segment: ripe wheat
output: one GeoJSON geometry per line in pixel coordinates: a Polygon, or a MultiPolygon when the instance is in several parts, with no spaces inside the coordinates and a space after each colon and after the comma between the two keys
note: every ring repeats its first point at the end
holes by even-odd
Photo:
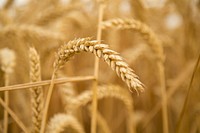
{"type": "Polygon", "coordinates": [[[80,39],[76,39],[67,43],[67,44],[62,45],[59,49],[56,56],[57,56],[56,60],[54,63],[54,67],[55,71],[56,71],[62,67],[69,59],[77,53],[84,51],[86,52],[90,52],[94,54],[99,58],[103,58],[106,63],[115,71],[116,71],[117,75],[127,84],[131,92],[133,88],[134,89],[138,92],[136,93],[143,92],[144,90],[143,85],[139,80],[137,75],[133,73],[134,71],[129,67],[127,63],[125,63],[122,57],[116,52],[110,49],[108,45],[104,44],[99,44],[98,41],[94,40],[92,40],[89,38],[84,38],[80,39]]]}
{"type": "MultiPolygon", "coordinates": [[[[41,128],[42,115],[44,99],[43,96],[43,91],[41,86],[37,87],[35,87],[30,89],[31,95],[32,111],[33,115],[32,118],[33,126],[32,133],[39,133],[41,128]]],[[[31,82],[34,82],[41,81],[41,76],[40,63],[40,59],[38,54],[35,49],[31,47],[29,50],[30,66],[30,78],[31,82]]]]}

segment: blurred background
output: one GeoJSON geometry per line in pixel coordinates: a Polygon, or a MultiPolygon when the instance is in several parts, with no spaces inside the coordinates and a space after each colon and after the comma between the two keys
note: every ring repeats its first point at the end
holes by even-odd
{"type": "MultiPolygon", "coordinates": [[[[41,70],[42,80],[50,79],[53,71],[53,63],[55,59],[55,54],[59,46],[67,42],[76,38],[89,37],[96,39],[97,30],[98,10],[99,5],[98,1],[92,0],[0,0],[0,49],[7,48],[15,52],[15,66],[9,80],[9,85],[25,83],[30,82],[29,71],[30,71],[29,60],[29,47],[34,46],[39,54],[41,62],[41,70]]],[[[104,16],[104,20],[119,18],[124,19],[129,18],[141,21],[150,27],[161,41],[164,49],[165,59],[164,65],[165,69],[166,86],[168,98],[168,109],[169,133],[175,132],[177,123],[182,109],[196,61],[198,57],[200,46],[200,0],[106,0],[106,6],[104,16]]],[[[129,92],[134,108],[132,112],[136,126],[137,133],[162,133],[162,129],[161,92],[159,82],[159,77],[153,53],[143,38],[137,31],[131,30],[126,30],[104,29],[102,35],[102,42],[109,45],[110,48],[120,53],[125,60],[135,71],[145,85],[145,92],[139,95],[129,92]]],[[[116,133],[123,133],[128,132],[126,126],[128,117],[125,105],[119,100],[108,96],[104,99],[100,99],[98,109],[100,113],[106,121],[111,132],[116,133]]],[[[188,105],[182,122],[181,129],[182,133],[200,133],[200,71],[199,66],[194,76],[188,105]]],[[[94,55],[86,53],[80,53],[70,60],[60,72],[59,76],[63,77],[84,76],[93,75],[94,67],[94,55]]],[[[29,89],[10,91],[10,107],[23,122],[27,128],[31,128],[31,98],[29,89]]],[[[99,85],[104,85],[111,84],[118,85],[128,91],[126,84],[101,60],[99,72],[99,85]]],[[[61,90],[67,86],[60,85],[56,85],[50,105],[48,120],[58,113],[62,113],[67,112],[66,104],[70,104],[63,100],[61,90]]],[[[66,97],[70,95],[72,99],[90,89],[92,85],[92,81],[86,81],[67,84],[68,90],[73,91],[67,93],[66,97]]],[[[91,102],[77,110],[75,115],[84,128],[85,132],[90,133],[90,125],[91,113],[88,109],[91,102]]],[[[19,133],[22,131],[9,115],[8,133],[19,133]]],[[[3,132],[3,114],[4,108],[0,105],[0,132],[3,132]]],[[[4,86],[4,73],[2,69],[0,72],[0,85],[4,86]]],[[[44,93],[49,86],[44,86],[44,93]]],[[[3,92],[0,92],[0,95],[3,99],[3,92]]],[[[99,126],[98,133],[102,132],[99,126]]],[[[70,132],[69,129],[64,132],[70,132]]]]}

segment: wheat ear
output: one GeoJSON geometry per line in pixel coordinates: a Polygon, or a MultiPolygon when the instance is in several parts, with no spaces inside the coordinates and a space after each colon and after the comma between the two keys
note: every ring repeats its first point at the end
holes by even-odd
{"type": "Polygon", "coordinates": [[[83,126],[79,122],[74,116],[66,114],[56,114],[50,121],[47,128],[47,133],[60,133],[64,131],[65,128],[66,130],[66,127],[69,127],[76,131],[78,133],[85,133],[83,126]]]}
{"type": "Polygon", "coordinates": [[[105,29],[111,28],[124,29],[132,29],[137,31],[147,40],[150,47],[155,54],[158,60],[164,61],[164,57],[162,45],[161,41],[157,38],[156,34],[145,24],[139,21],[132,19],[113,19],[111,20],[110,20],[102,22],[102,28],[105,29]]]}
{"type": "MultiPolygon", "coordinates": [[[[39,133],[41,128],[42,113],[43,109],[43,105],[44,101],[43,96],[43,91],[41,86],[39,86],[30,89],[31,95],[32,111],[33,115],[32,118],[33,126],[32,133],[39,133]]],[[[40,58],[36,50],[32,47],[30,47],[29,50],[30,68],[30,78],[31,82],[34,82],[41,81],[41,73],[40,62],[40,58]]]]}
{"type": "MultiPolygon", "coordinates": [[[[103,86],[98,86],[97,93],[98,99],[102,99],[108,97],[112,97],[121,100],[125,105],[127,109],[127,110],[132,111],[133,107],[133,104],[131,96],[127,91],[123,89],[119,86],[113,85],[101,85],[103,86]]],[[[73,98],[71,98],[69,99],[67,95],[65,101],[68,103],[65,110],[69,112],[73,112],[73,111],[78,109],[79,107],[84,106],[91,101],[92,101],[92,92],[91,90],[87,90],[85,91],[79,95],[73,98]]],[[[63,97],[64,99],[64,96],[63,97]]]]}
{"type": "Polygon", "coordinates": [[[112,19],[114,20],[109,20],[102,23],[102,26],[104,29],[109,28],[128,29],[132,29],[137,31],[141,33],[144,38],[148,41],[148,44],[154,53],[156,57],[157,61],[155,62],[157,63],[160,80],[160,84],[162,99],[162,108],[163,126],[163,131],[164,133],[168,133],[168,120],[167,101],[166,88],[165,81],[164,59],[165,59],[163,50],[162,43],[157,37],[155,33],[145,24],[139,21],[137,21],[133,19],[112,19]]]}
{"type": "MultiPolygon", "coordinates": [[[[3,48],[5,49],[1,49],[0,52],[0,59],[1,69],[3,70],[5,78],[5,86],[8,86],[9,84],[10,79],[10,75],[13,71],[13,67],[15,66],[15,57],[16,59],[14,51],[11,50],[7,48],[3,48]]],[[[8,131],[8,112],[6,108],[4,110],[4,132],[7,133],[8,131]]],[[[8,106],[9,104],[9,91],[4,91],[4,93],[5,105],[8,106]]]]}
{"type": "Polygon", "coordinates": [[[92,40],[89,38],[84,38],[80,39],[76,39],[67,43],[67,44],[62,45],[58,51],[56,56],[57,56],[55,63],[54,61],[54,65],[55,71],[56,71],[62,67],[69,59],[77,53],[82,52],[90,52],[94,54],[99,58],[103,58],[103,59],[117,74],[128,86],[131,92],[133,88],[134,89],[139,93],[144,91],[143,84],[139,81],[138,77],[134,72],[128,65],[128,64],[124,62],[123,58],[116,52],[110,49],[108,45],[104,44],[98,44],[98,41],[94,40],[92,40]]]}

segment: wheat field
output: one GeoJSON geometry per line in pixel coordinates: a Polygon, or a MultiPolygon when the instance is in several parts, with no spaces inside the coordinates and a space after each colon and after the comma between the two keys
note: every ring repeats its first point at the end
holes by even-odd
{"type": "Polygon", "coordinates": [[[0,133],[200,133],[200,15],[200,0],[0,0],[0,133]]]}

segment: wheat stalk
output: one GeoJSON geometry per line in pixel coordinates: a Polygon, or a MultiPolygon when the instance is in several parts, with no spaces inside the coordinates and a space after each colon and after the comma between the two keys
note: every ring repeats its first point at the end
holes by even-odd
{"type": "Polygon", "coordinates": [[[73,116],[68,114],[56,114],[50,121],[47,128],[47,133],[59,133],[63,132],[66,128],[67,127],[69,127],[76,131],[78,133],[85,133],[84,129],[80,122],[73,116]]]}
{"type": "Polygon", "coordinates": [[[29,133],[29,131],[25,126],[23,123],[18,117],[15,113],[15,112],[12,111],[6,104],[2,99],[1,97],[0,100],[0,104],[6,109],[4,110],[8,110],[7,111],[10,115],[15,121],[19,126],[25,133],[29,133]]]}
{"type": "Polygon", "coordinates": [[[144,91],[143,85],[139,80],[137,75],[133,73],[133,70],[129,67],[127,63],[125,63],[122,57],[116,52],[110,49],[108,45],[104,44],[98,44],[98,41],[94,40],[92,40],[89,38],[84,38],[80,39],[76,39],[67,43],[61,46],[57,53],[57,57],[54,63],[54,67],[55,71],[56,71],[62,67],[69,59],[77,53],[84,51],[85,52],[90,52],[94,54],[99,58],[103,58],[103,59],[117,74],[128,86],[131,92],[133,88],[134,89],[139,93],[144,91]]]}
{"type": "MultiPolygon", "coordinates": [[[[96,133],[96,126],[97,116],[97,112],[98,108],[97,110],[98,105],[97,94],[98,81],[99,69],[99,58],[97,57],[95,57],[94,66],[94,75],[96,80],[93,81],[93,89],[92,87],[93,92],[92,109],[91,127],[91,133],[96,133]]],[[[105,4],[106,6],[105,1],[107,0],[98,0],[99,4],[98,15],[98,20],[97,37],[97,41],[100,43],[102,36],[102,28],[100,24],[102,23],[104,16],[105,4]]]]}
{"type": "MultiPolygon", "coordinates": [[[[0,60],[1,68],[4,72],[5,80],[5,86],[8,86],[9,84],[10,79],[10,75],[13,71],[13,67],[15,66],[15,59],[16,59],[14,51],[11,50],[7,48],[3,48],[5,49],[1,49],[0,52],[0,60]]],[[[4,112],[4,132],[7,133],[8,129],[8,111],[5,107],[4,112]]],[[[9,91],[5,91],[4,93],[5,105],[8,106],[9,104],[9,91]]]]}
{"type": "MultiPolygon", "coordinates": [[[[182,84],[183,86],[183,84],[188,77],[189,77],[192,72],[193,68],[195,64],[193,60],[192,62],[191,62],[184,66],[184,70],[181,71],[179,75],[177,75],[177,76],[174,80],[173,78],[173,83],[171,84],[174,84],[170,86],[168,90],[170,90],[167,93],[167,101],[169,101],[173,99],[171,98],[173,95],[182,84]]],[[[159,111],[161,107],[161,102],[160,102],[158,103],[157,103],[151,111],[152,112],[148,113],[146,119],[143,120],[143,129],[145,129],[153,118],[159,111]]]]}
{"type": "MultiPolygon", "coordinates": [[[[100,127],[102,132],[105,133],[111,133],[111,131],[107,122],[100,112],[98,110],[97,113],[97,123],[99,127],[100,127]]],[[[89,105],[88,109],[90,112],[90,114],[92,114],[92,110],[90,106],[89,105]]]]}
{"type": "Polygon", "coordinates": [[[102,28],[105,29],[111,28],[124,29],[132,29],[137,31],[147,40],[150,47],[155,54],[158,60],[164,61],[164,55],[161,41],[157,38],[156,34],[145,24],[139,21],[132,19],[112,19],[110,20],[109,20],[102,22],[102,28]]]}
{"type": "MultiPolygon", "coordinates": [[[[39,87],[34,87],[30,89],[31,95],[32,111],[33,115],[32,117],[33,127],[32,132],[35,133],[39,133],[41,128],[42,115],[43,107],[43,101],[44,103],[43,96],[43,91],[41,86],[37,86],[39,87]]],[[[30,78],[31,82],[34,82],[41,81],[40,58],[35,48],[31,47],[29,49],[30,68],[30,78]]]]}

